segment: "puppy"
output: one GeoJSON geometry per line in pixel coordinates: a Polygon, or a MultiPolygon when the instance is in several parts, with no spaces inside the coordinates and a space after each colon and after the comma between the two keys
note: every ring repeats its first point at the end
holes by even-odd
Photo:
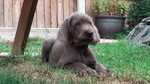
{"type": "Polygon", "coordinates": [[[89,45],[96,45],[100,40],[100,38],[97,29],[93,23],[92,19],[86,14],[78,12],[75,13],[69,17],[64,21],[59,29],[58,33],[57,38],[49,38],[45,40],[43,45],[42,52],[42,62],[50,62],[56,66],[58,67],[70,69],[76,70],[80,72],[82,74],[94,75],[98,72],[108,72],[110,71],[103,66],[103,65],[98,63],[93,52],[89,47],[89,45]]]}

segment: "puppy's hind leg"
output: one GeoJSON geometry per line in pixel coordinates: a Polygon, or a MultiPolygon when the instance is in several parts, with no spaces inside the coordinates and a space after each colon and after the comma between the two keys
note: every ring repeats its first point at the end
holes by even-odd
{"type": "Polygon", "coordinates": [[[41,55],[42,53],[42,60],[43,64],[44,62],[48,62],[49,60],[49,56],[51,52],[51,50],[53,46],[56,41],[57,40],[53,38],[49,38],[45,40],[43,44],[42,51],[41,55]]]}

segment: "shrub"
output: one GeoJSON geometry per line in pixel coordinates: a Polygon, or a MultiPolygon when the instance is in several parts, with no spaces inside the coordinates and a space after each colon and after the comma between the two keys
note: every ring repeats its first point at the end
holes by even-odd
{"type": "Polygon", "coordinates": [[[128,8],[127,3],[125,0],[121,1],[117,0],[94,0],[92,3],[92,5],[94,9],[94,11],[100,15],[111,15],[124,16],[126,13],[128,8]]]}
{"type": "Polygon", "coordinates": [[[127,19],[128,18],[127,24],[129,25],[130,29],[133,29],[140,21],[141,23],[141,20],[149,16],[150,16],[150,0],[131,0],[132,2],[129,7],[128,15],[127,19]]]}

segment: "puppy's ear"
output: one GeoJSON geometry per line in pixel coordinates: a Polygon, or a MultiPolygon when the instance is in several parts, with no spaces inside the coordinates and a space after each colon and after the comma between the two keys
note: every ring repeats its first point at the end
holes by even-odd
{"type": "Polygon", "coordinates": [[[100,39],[100,34],[98,33],[98,29],[94,24],[93,22],[92,26],[93,25],[95,32],[97,39],[100,39]]]}
{"type": "Polygon", "coordinates": [[[93,28],[95,37],[94,35],[94,39],[96,44],[100,42],[100,33],[99,35],[98,30],[96,26],[95,26],[93,21],[91,17],[91,21],[93,28]]]}
{"type": "Polygon", "coordinates": [[[57,37],[58,41],[62,42],[63,43],[68,44],[70,33],[70,17],[66,19],[62,24],[59,29],[57,37]]]}

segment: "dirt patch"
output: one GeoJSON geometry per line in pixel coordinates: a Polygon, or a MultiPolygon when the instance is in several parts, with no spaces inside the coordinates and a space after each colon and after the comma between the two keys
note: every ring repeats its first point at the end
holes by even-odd
{"type": "MultiPolygon", "coordinates": [[[[48,65],[41,66],[43,65],[28,66],[23,64],[15,67],[13,67],[14,74],[15,73],[21,74],[24,73],[24,77],[28,79],[33,79],[39,81],[38,78],[40,77],[42,81],[46,81],[48,83],[56,83],[59,79],[70,80],[76,84],[78,84],[83,80],[81,79],[86,78],[86,80],[90,83],[88,84],[92,84],[93,82],[93,77],[91,76],[78,76],[74,71],[70,71],[68,70],[66,71],[67,75],[62,75],[60,75],[56,74],[55,70],[52,69],[55,68],[48,65]],[[68,75],[70,75],[70,76],[71,77],[67,76],[68,75]]],[[[137,79],[124,76],[126,75],[121,75],[117,76],[110,74],[98,74],[94,77],[96,77],[96,84],[148,84],[148,82],[144,80],[140,79],[137,79]]]]}

